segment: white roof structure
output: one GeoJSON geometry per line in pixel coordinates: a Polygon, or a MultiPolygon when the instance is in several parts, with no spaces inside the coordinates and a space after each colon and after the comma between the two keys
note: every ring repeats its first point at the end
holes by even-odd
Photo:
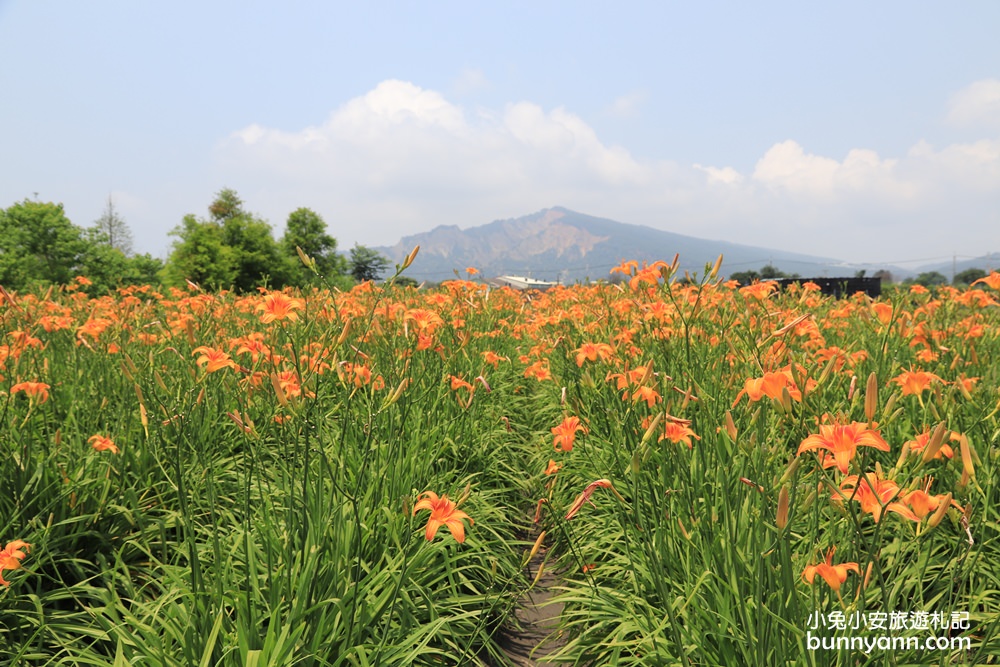
{"type": "Polygon", "coordinates": [[[545,290],[556,285],[557,283],[539,280],[528,277],[520,276],[512,276],[507,275],[503,276],[498,276],[493,279],[497,283],[521,290],[528,289],[532,289],[545,290]]]}

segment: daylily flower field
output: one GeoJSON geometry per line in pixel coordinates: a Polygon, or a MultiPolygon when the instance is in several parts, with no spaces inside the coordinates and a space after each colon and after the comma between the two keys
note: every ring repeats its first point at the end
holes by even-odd
{"type": "Polygon", "coordinates": [[[504,665],[499,629],[512,624],[515,605],[542,575],[528,557],[544,552],[544,569],[560,574],[564,645],[551,660],[574,665],[812,665],[997,664],[1000,659],[1000,390],[1000,273],[969,289],[901,290],[879,299],[823,297],[810,283],[779,292],[771,282],[742,287],[720,278],[718,263],[698,276],[677,276],[677,260],[644,266],[628,261],[615,270],[625,282],[524,293],[486,287],[473,273],[431,290],[365,283],[349,291],[209,293],[192,284],[185,289],[124,288],[112,296],[88,295],[86,279],[38,293],[0,294],[0,664],[234,666],[504,665]],[[812,639],[851,635],[919,638],[920,645],[873,650],[815,648],[812,639]]]}

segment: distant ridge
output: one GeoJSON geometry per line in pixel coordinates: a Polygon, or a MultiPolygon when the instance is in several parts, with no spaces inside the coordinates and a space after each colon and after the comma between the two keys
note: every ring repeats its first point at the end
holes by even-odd
{"type": "Polygon", "coordinates": [[[610,269],[626,260],[646,261],[669,260],[678,252],[681,269],[700,272],[720,254],[724,255],[723,274],[760,268],[769,263],[788,273],[797,273],[803,276],[853,276],[859,269],[876,270],[884,268],[903,278],[912,272],[898,267],[874,267],[850,264],[833,259],[715,240],[708,240],[582,214],[562,207],[553,207],[522,217],[496,221],[462,230],[457,225],[441,225],[427,232],[404,237],[396,245],[376,249],[399,264],[415,245],[421,245],[419,256],[405,274],[419,281],[440,281],[454,278],[456,269],[463,278],[465,267],[475,267],[485,278],[500,275],[522,275],[544,280],[568,282],[608,279],[610,269]]]}

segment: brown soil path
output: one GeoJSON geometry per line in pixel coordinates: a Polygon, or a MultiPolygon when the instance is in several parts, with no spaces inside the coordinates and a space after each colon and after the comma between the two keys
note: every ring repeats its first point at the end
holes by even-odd
{"type": "MultiPolygon", "coordinates": [[[[500,645],[512,663],[518,667],[555,667],[555,663],[547,662],[545,658],[565,645],[566,639],[558,632],[558,622],[563,610],[563,605],[549,602],[555,593],[554,589],[559,583],[559,576],[549,568],[549,563],[535,587],[522,598],[515,613],[519,628],[512,628],[504,630],[501,638],[500,645]]],[[[533,578],[544,561],[546,550],[541,549],[529,563],[529,575],[533,578]]]]}

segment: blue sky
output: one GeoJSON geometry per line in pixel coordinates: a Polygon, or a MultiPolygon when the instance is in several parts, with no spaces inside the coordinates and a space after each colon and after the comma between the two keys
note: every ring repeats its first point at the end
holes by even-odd
{"type": "Polygon", "coordinates": [[[172,239],[167,234],[188,213],[203,215],[217,190],[230,186],[280,234],[289,212],[303,205],[321,213],[342,246],[389,244],[440,224],[476,225],[556,206],[681,233],[857,261],[902,263],[1000,250],[1000,2],[981,2],[701,3],[508,2],[504,3],[173,2],[0,0],[0,208],[29,197],[63,203],[72,221],[86,227],[101,214],[109,194],[133,230],[138,250],[165,257],[172,239]]]}

